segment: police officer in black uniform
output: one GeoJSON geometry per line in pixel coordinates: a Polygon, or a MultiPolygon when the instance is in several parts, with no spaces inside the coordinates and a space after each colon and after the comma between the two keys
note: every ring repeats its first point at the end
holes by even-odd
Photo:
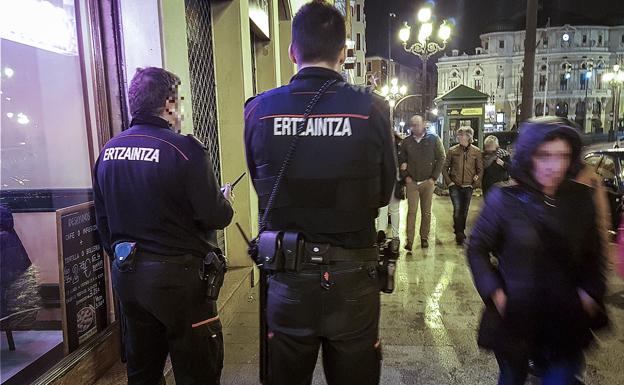
{"type": "Polygon", "coordinates": [[[130,128],[113,138],[104,147],[94,168],[94,190],[98,229],[105,249],[114,259],[112,270],[113,287],[120,302],[126,330],[125,346],[129,384],[161,384],[167,353],[171,358],[176,384],[219,384],[223,360],[223,339],[215,300],[206,297],[206,287],[201,275],[204,258],[214,247],[211,243],[215,230],[228,226],[234,213],[228,199],[231,192],[229,186],[220,191],[215,178],[207,151],[197,139],[174,132],[180,123],[178,88],[181,80],[175,75],[160,68],[138,69],[129,87],[129,104],[133,118],[130,128]]]}
{"type": "Polygon", "coordinates": [[[332,6],[320,1],[314,1],[303,6],[293,19],[290,56],[300,69],[288,85],[261,94],[247,102],[245,109],[245,139],[248,168],[258,195],[261,218],[275,187],[278,174],[300,124],[305,124],[293,156],[268,216],[267,230],[299,232],[305,240],[302,265],[299,270],[279,269],[270,272],[266,307],[269,381],[264,383],[279,385],[310,384],[319,349],[323,350],[324,371],[329,385],[379,384],[381,349],[378,333],[380,302],[380,284],[377,269],[378,249],[373,247],[376,241],[375,220],[379,208],[387,205],[396,179],[396,158],[387,103],[367,89],[347,84],[338,72],[345,58],[345,23],[340,13],[332,6]],[[320,88],[331,84],[312,109],[308,121],[304,122],[304,112],[320,88]]]}

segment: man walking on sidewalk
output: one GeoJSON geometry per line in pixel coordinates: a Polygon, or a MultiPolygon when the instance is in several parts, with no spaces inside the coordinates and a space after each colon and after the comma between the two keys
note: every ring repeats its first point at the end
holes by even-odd
{"type": "Polygon", "coordinates": [[[449,192],[453,206],[453,213],[455,240],[458,245],[463,245],[466,238],[465,231],[467,217],[473,189],[480,186],[483,173],[483,164],[481,151],[475,146],[471,144],[473,141],[474,130],[468,126],[461,126],[457,131],[457,138],[459,143],[449,149],[442,171],[446,183],[449,188],[449,192]]]}
{"type": "Polygon", "coordinates": [[[400,173],[401,177],[405,179],[408,203],[407,226],[407,238],[405,249],[411,251],[415,232],[415,225],[419,202],[421,206],[421,218],[420,235],[422,248],[427,248],[430,229],[432,199],[436,180],[440,175],[445,159],[444,149],[441,140],[435,134],[427,133],[422,115],[415,115],[410,119],[411,135],[403,140],[399,153],[400,173]]]}

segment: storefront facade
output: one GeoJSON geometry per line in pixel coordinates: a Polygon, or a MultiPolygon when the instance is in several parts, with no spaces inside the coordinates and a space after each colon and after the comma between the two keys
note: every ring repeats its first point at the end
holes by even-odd
{"type": "MultiPolygon", "coordinates": [[[[231,182],[246,170],[243,142],[243,103],[256,93],[287,83],[295,70],[288,58],[292,14],[303,2],[263,0],[202,1],[198,0],[137,1],[7,0],[0,8],[0,67],[2,76],[0,111],[1,150],[0,201],[3,207],[2,300],[12,306],[2,309],[2,384],[93,383],[120,359],[120,339],[107,259],[98,241],[92,204],[91,169],[104,143],[128,126],[127,86],[137,67],[162,66],[182,77],[183,133],[192,133],[206,145],[220,183],[231,182]],[[29,299],[16,296],[16,278],[29,274],[29,299]],[[16,240],[24,249],[5,251],[4,239],[16,240]],[[22,262],[10,276],[4,274],[20,257],[22,262]]],[[[227,253],[237,281],[249,282],[254,268],[246,254],[247,246],[234,226],[220,234],[219,241],[227,253]]],[[[235,220],[250,237],[257,231],[257,204],[251,181],[246,176],[236,189],[235,220]]],[[[219,309],[226,309],[228,300],[222,300],[219,309]]],[[[233,281],[234,287],[245,286],[233,281]]]]}

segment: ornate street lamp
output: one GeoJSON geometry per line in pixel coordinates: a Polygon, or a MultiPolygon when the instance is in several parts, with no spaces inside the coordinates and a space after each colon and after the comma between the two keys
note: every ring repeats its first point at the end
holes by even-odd
{"type": "Polygon", "coordinates": [[[612,87],[613,91],[613,122],[612,129],[614,134],[618,132],[619,110],[620,100],[622,84],[624,83],[624,71],[621,70],[620,65],[617,64],[612,66],[612,72],[607,72],[602,75],[602,80],[607,83],[612,87]]]}
{"type": "Polygon", "coordinates": [[[401,99],[407,95],[407,85],[399,85],[397,78],[392,78],[390,82],[390,86],[385,85],[381,88],[380,93],[388,102],[390,107],[390,120],[394,127],[393,119],[394,115],[394,109],[397,104],[401,101],[401,99]]]}
{"type": "Polygon", "coordinates": [[[432,20],[432,10],[431,5],[427,5],[417,13],[418,27],[419,25],[417,39],[413,44],[408,45],[411,35],[411,27],[406,23],[399,33],[399,37],[403,44],[404,50],[419,57],[422,63],[423,83],[423,114],[428,105],[427,96],[427,62],[430,57],[444,50],[452,32],[452,24],[445,20],[438,26],[437,33],[439,41],[430,40],[434,30],[434,24],[432,20]]]}

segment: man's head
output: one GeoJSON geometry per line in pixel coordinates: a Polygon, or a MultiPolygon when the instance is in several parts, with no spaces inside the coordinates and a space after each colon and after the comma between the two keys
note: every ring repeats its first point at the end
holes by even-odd
{"type": "Polygon", "coordinates": [[[474,131],[471,127],[467,126],[461,126],[457,131],[457,139],[459,143],[461,146],[468,147],[473,141],[474,131]]]}
{"type": "Polygon", "coordinates": [[[131,116],[143,115],[160,117],[168,121],[171,127],[179,128],[181,117],[179,91],[180,81],[179,77],[172,73],[163,69],[154,67],[149,67],[145,68],[138,68],[131,82],[128,92],[130,110],[131,116]]]}
{"type": "Polygon", "coordinates": [[[422,136],[425,132],[425,127],[423,117],[420,115],[413,115],[410,119],[410,126],[412,135],[418,137],[422,136]]]}
{"type": "Polygon", "coordinates": [[[332,68],[338,70],[345,59],[346,28],[344,19],[337,9],[324,1],[314,0],[303,6],[293,18],[292,27],[292,40],[290,48],[290,57],[299,67],[322,64],[332,68]]]}

